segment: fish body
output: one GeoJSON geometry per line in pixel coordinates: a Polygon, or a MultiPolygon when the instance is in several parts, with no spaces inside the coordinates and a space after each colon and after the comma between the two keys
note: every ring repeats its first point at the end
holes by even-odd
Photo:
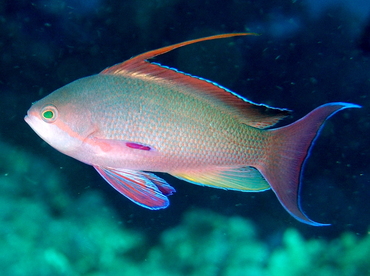
{"type": "MultiPolygon", "coordinates": [[[[216,166],[239,166],[245,164],[246,159],[251,161],[262,152],[263,142],[268,135],[260,130],[241,123],[227,113],[223,113],[201,99],[192,98],[190,89],[186,87],[175,87],[152,83],[139,79],[124,78],[113,75],[94,75],[76,81],[56,91],[33,106],[36,111],[49,103],[58,102],[58,106],[63,106],[69,111],[64,113],[69,117],[72,113],[74,118],[65,118],[64,122],[73,121],[69,126],[74,133],[78,133],[80,137],[75,137],[75,147],[62,140],[60,145],[53,144],[63,152],[83,162],[91,165],[98,164],[105,167],[124,168],[134,170],[165,172],[180,170],[185,167],[195,169],[216,166]],[[135,148],[126,146],[127,141],[150,147],[150,150],[139,150],[135,148]],[[93,93],[94,103],[90,104],[93,93]],[[253,154],[247,153],[253,148],[253,154]],[[85,88],[94,87],[93,91],[85,88]]],[[[63,115],[57,108],[61,119],[63,115]]]]}
{"type": "Polygon", "coordinates": [[[106,69],[99,74],[77,80],[59,89],[32,105],[25,119],[38,135],[59,151],[94,167],[104,179],[118,191],[137,204],[150,209],[162,209],[169,205],[168,197],[176,190],[152,172],[165,172],[191,183],[213,187],[242,191],[262,191],[272,188],[285,209],[298,220],[313,225],[323,225],[308,218],[302,211],[299,204],[299,187],[301,179],[301,168],[322,125],[329,116],[342,109],[360,106],[347,103],[330,103],[317,108],[302,119],[283,128],[271,129],[278,121],[289,115],[291,111],[253,103],[217,84],[155,63],[149,63],[147,59],[195,42],[248,34],[240,33],[214,36],[184,42],[144,53],[129,60],[106,69]]]}

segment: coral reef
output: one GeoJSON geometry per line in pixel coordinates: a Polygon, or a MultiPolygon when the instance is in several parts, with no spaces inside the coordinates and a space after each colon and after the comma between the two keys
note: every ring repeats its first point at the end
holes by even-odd
{"type": "Polygon", "coordinates": [[[349,276],[366,275],[370,274],[370,264],[367,259],[370,254],[370,235],[361,238],[352,233],[343,233],[340,238],[329,241],[321,239],[304,239],[295,228],[286,229],[278,243],[273,245],[260,237],[253,223],[243,218],[235,216],[227,217],[208,210],[193,209],[187,212],[179,225],[161,233],[157,243],[151,244],[145,234],[130,229],[123,223],[101,195],[95,192],[87,191],[77,199],[72,199],[63,189],[63,176],[39,157],[26,153],[7,144],[1,143],[2,154],[0,160],[2,174],[0,178],[1,191],[0,220],[0,264],[2,275],[68,275],[87,275],[92,276],[115,275],[178,276],[182,275],[193,276],[250,276],[338,275],[349,276]]]}
{"type": "MultiPolygon", "coordinates": [[[[370,209],[368,186],[370,149],[369,143],[370,37],[369,1],[360,0],[346,1],[325,0],[321,1],[205,1],[171,0],[146,1],[82,0],[38,0],[34,1],[0,1],[1,64],[0,185],[0,275],[22,276],[27,275],[47,276],[164,275],[270,276],[315,275],[359,276],[370,275],[370,233],[363,235],[370,223],[366,210],[370,209]],[[276,223],[272,220],[281,211],[270,207],[268,195],[260,195],[258,199],[246,201],[245,196],[229,193],[219,200],[217,191],[200,193],[192,185],[176,187],[182,200],[171,200],[172,207],[162,213],[131,209],[140,226],[144,216],[167,229],[157,232],[143,222],[141,229],[134,228],[126,213],[115,211],[112,198],[86,188],[79,167],[64,171],[49,162],[58,155],[43,143],[22,120],[31,103],[73,80],[99,72],[108,66],[148,50],[193,38],[220,33],[241,31],[259,32],[262,36],[217,43],[211,42],[179,50],[154,61],[219,83],[255,102],[293,109],[295,120],[315,107],[327,102],[346,101],[362,105],[364,109],[336,116],[327,124],[313,150],[305,172],[302,198],[306,197],[304,209],[320,216],[319,221],[335,223],[329,230],[312,230],[307,226],[284,229],[284,222],[276,223]],[[241,214],[228,217],[214,211],[222,209],[225,214],[241,214]],[[191,205],[214,210],[187,209],[191,205]],[[325,238],[316,236],[312,233],[325,233],[325,238]]],[[[122,198],[124,209],[131,203],[122,198]]]]}

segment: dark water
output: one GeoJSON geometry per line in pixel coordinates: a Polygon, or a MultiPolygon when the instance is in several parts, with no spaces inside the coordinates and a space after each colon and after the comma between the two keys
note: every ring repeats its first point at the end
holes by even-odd
{"type": "Polygon", "coordinates": [[[0,202],[0,266],[6,275],[305,275],[312,272],[316,275],[370,275],[370,265],[367,260],[370,246],[369,152],[370,30],[370,1],[352,1],[200,1],[196,0],[128,1],[79,0],[23,1],[0,2],[1,122],[0,202]],[[193,38],[220,33],[255,31],[262,36],[236,38],[196,44],[159,57],[155,61],[219,83],[253,101],[294,110],[293,117],[285,120],[283,124],[294,121],[321,104],[334,101],[352,102],[364,106],[361,110],[349,109],[337,114],[328,121],[317,142],[306,165],[303,182],[302,205],[309,217],[319,222],[332,223],[331,227],[312,227],[297,222],[285,212],[271,191],[251,194],[198,187],[161,174],[178,192],[170,198],[172,206],[162,211],[149,211],[135,205],[111,189],[92,168],[59,153],[43,142],[22,119],[32,103],[73,80],[99,72],[105,68],[148,50],[193,38]]]}

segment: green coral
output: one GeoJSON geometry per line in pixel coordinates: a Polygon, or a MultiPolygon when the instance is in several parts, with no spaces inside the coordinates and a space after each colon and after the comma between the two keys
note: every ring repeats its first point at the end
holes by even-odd
{"type": "Polygon", "coordinates": [[[286,229],[278,247],[272,247],[258,236],[256,228],[249,220],[236,216],[227,217],[208,210],[191,210],[187,212],[179,225],[160,234],[159,243],[152,245],[144,234],[133,231],[120,222],[116,213],[108,205],[100,194],[87,191],[78,199],[72,199],[63,189],[64,179],[59,170],[52,168],[46,161],[7,144],[0,144],[3,153],[0,157],[1,183],[0,203],[0,265],[2,275],[20,276],[25,275],[61,275],[72,276],[77,275],[100,276],[110,275],[181,276],[281,276],[310,275],[325,276],[330,275],[347,276],[370,275],[370,235],[359,237],[352,233],[343,233],[341,237],[331,241],[320,239],[304,239],[298,230],[292,228],[286,229]],[[133,253],[144,258],[132,257],[133,253]]]}
{"type": "MultiPolygon", "coordinates": [[[[195,210],[186,214],[181,224],[175,228],[165,231],[162,235],[161,240],[161,244],[151,250],[148,257],[150,263],[150,267],[157,267],[154,271],[163,270],[164,275],[200,275],[204,276],[219,275],[246,275],[246,266],[253,274],[248,275],[262,275],[263,270],[263,266],[268,255],[268,250],[264,244],[256,239],[256,232],[254,226],[248,221],[239,217],[235,217],[227,218],[212,212],[203,210],[195,210]],[[168,265],[160,267],[164,262],[168,265]]],[[[159,275],[155,273],[147,275],[159,275]]]]}
{"type": "Polygon", "coordinates": [[[63,177],[58,170],[54,169],[45,161],[34,155],[29,154],[8,145],[0,143],[0,147],[3,153],[0,157],[1,170],[0,183],[2,190],[0,194],[0,244],[0,266],[2,275],[57,275],[116,275],[124,270],[128,271],[136,266],[127,258],[121,257],[131,250],[140,248],[144,242],[144,236],[128,229],[118,222],[115,212],[110,208],[99,194],[88,191],[77,200],[72,200],[63,189],[63,177]]]}

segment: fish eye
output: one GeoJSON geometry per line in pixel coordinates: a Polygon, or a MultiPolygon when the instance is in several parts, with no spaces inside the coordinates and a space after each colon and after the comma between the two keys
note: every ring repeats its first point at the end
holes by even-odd
{"type": "Polygon", "coordinates": [[[58,113],[57,108],[55,106],[51,105],[48,105],[43,108],[42,107],[41,113],[41,117],[45,122],[50,123],[54,122],[56,120],[58,113]]]}

